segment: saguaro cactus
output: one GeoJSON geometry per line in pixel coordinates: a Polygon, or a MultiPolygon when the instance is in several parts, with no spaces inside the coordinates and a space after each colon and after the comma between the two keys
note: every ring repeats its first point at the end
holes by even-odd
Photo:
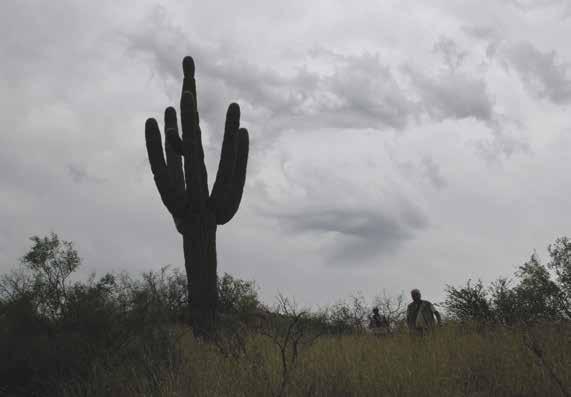
{"type": "Polygon", "coordinates": [[[182,141],[179,133],[175,108],[169,107],[165,110],[164,121],[166,162],[163,153],[160,131],[156,120],[151,118],[146,121],[145,130],[146,145],[151,168],[158,191],[165,206],[173,217],[176,228],[183,237],[184,256],[189,290],[190,319],[195,335],[208,336],[214,331],[217,305],[217,275],[216,234],[217,226],[227,223],[237,211],[241,200],[245,181],[249,144],[248,130],[240,127],[240,109],[237,103],[230,104],[227,111],[224,135],[218,172],[211,193],[209,194],[196,98],[195,67],[192,57],[185,57],[183,61],[184,78],[180,103],[180,113],[182,132],[182,141]]]}

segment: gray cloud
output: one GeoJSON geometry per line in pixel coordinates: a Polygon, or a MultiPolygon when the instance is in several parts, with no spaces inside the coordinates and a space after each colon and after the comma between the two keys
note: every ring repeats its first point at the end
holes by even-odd
{"type": "Polygon", "coordinates": [[[520,75],[528,90],[535,95],[541,98],[545,98],[557,104],[567,104],[571,99],[571,76],[569,76],[570,64],[558,60],[556,51],[543,52],[534,47],[530,42],[521,42],[510,46],[505,51],[505,57],[508,63],[520,75]]]}
{"type": "Polygon", "coordinates": [[[343,127],[356,128],[376,128],[389,127],[399,130],[403,129],[411,118],[415,116],[416,106],[397,81],[391,68],[383,64],[378,54],[363,53],[356,56],[343,55],[322,49],[312,51],[312,55],[316,59],[324,58],[334,64],[334,73],[323,77],[322,90],[337,99],[338,105],[329,109],[323,108],[320,116],[328,117],[337,114],[341,115],[345,121],[339,125],[343,127]]]}
{"type": "Polygon", "coordinates": [[[89,174],[85,168],[86,167],[76,164],[67,164],[66,169],[73,182],[78,183],[90,182],[93,183],[101,183],[105,181],[105,179],[96,177],[89,174]]]}
{"type": "Polygon", "coordinates": [[[389,128],[401,130],[424,113],[437,120],[473,117],[487,122],[492,118],[493,104],[487,93],[484,81],[456,71],[467,54],[453,41],[442,37],[435,43],[434,50],[442,54],[450,70],[442,75],[431,77],[407,65],[395,70],[383,62],[379,54],[366,52],[356,55],[347,55],[320,47],[314,47],[307,54],[309,61],[299,65],[293,74],[286,75],[268,67],[262,68],[241,59],[228,46],[212,47],[201,46],[189,40],[180,27],[168,20],[158,7],[144,22],[146,29],[128,35],[131,51],[149,60],[150,64],[167,83],[180,81],[180,59],[185,52],[193,54],[199,63],[200,86],[199,99],[201,110],[207,117],[213,117],[212,109],[224,107],[221,97],[234,98],[256,109],[256,122],[263,123],[272,133],[297,127],[382,129],[389,128]],[[311,63],[325,63],[329,65],[331,72],[316,72],[311,63]],[[412,87],[405,87],[399,81],[399,72],[412,80],[412,87]],[[217,62],[201,64],[199,59],[217,59],[217,62]]]}
{"type": "Polygon", "coordinates": [[[444,74],[434,77],[427,76],[415,70],[408,68],[407,71],[421,98],[421,105],[430,116],[437,120],[442,120],[450,118],[459,119],[473,117],[478,120],[488,124],[493,118],[493,104],[487,93],[485,82],[481,79],[471,77],[466,75],[453,72],[444,74]]]}
{"type": "Polygon", "coordinates": [[[332,74],[320,74],[309,70],[306,64],[301,64],[293,75],[287,76],[269,68],[262,68],[241,59],[227,47],[212,48],[198,45],[189,41],[178,26],[169,22],[159,10],[149,16],[145,23],[146,29],[128,35],[131,51],[149,59],[153,68],[167,81],[180,81],[180,70],[181,48],[198,60],[197,72],[200,76],[200,97],[201,111],[210,117],[212,107],[207,105],[219,105],[220,101],[215,100],[211,95],[231,97],[251,105],[258,112],[260,120],[277,130],[297,125],[339,128],[377,128],[385,126],[402,130],[415,109],[414,105],[403,93],[389,68],[382,64],[377,55],[364,53],[358,56],[347,56],[324,50],[313,50],[308,54],[314,60],[325,58],[336,66],[332,74]],[[201,64],[200,59],[217,59],[217,62],[201,64]],[[180,50],[174,50],[175,44],[180,50]]]}
{"type": "Polygon", "coordinates": [[[440,167],[436,161],[430,156],[424,156],[422,159],[422,164],[424,169],[424,173],[427,178],[433,186],[437,189],[444,189],[447,185],[447,181],[443,176],[440,167]]]}
{"type": "Polygon", "coordinates": [[[571,4],[566,0],[504,0],[504,2],[513,5],[522,10],[529,11],[541,10],[547,8],[559,8],[562,12],[561,17],[568,17],[571,13],[571,4]]]}
{"type": "Polygon", "coordinates": [[[460,67],[464,61],[467,55],[467,51],[460,49],[458,45],[455,41],[450,38],[446,37],[441,37],[435,44],[433,48],[433,52],[442,54],[445,63],[448,67],[450,71],[454,71],[460,67]]]}
{"type": "MultiPolygon", "coordinates": [[[[428,228],[430,215],[422,205],[422,199],[415,184],[425,179],[424,170],[416,175],[407,168],[402,168],[384,146],[386,138],[376,135],[373,139],[351,133],[327,129],[315,131],[306,131],[298,136],[282,137],[264,157],[265,170],[254,181],[257,198],[255,210],[261,217],[275,220],[286,235],[293,237],[307,235],[309,240],[318,241],[316,248],[327,260],[327,264],[338,266],[370,266],[374,256],[385,256],[393,254],[420,232],[428,228]],[[313,142],[323,142],[318,148],[313,142]]],[[[429,165],[429,171],[442,184],[443,178],[437,171],[438,166],[434,162],[429,165]]],[[[427,166],[414,164],[413,168],[427,166]]]]}
{"type": "Polygon", "coordinates": [[[325,240],[320,247],[327,248],[324,252],[329,264],[336,266],[361,266],[368,260],[376,256],[394,253],[408,240],[413,238],[416,232],[429,226],[426,215],[410,204],[404,203],[399,213],[389,214],[384,212],[382,208],[377,209],[347,208],[307,207],[288,212],[287,208],[273,212],[262,211],[263,214],[272,216],[291,233],[311,236],[314,232],[320,235],[325,240]]]}
{"type": "Polygon", "coordinates": [[[309,232],[314,231],[322,233],[331,234],[332,240],[335,246],[328,255],[332,264],[347,266],[359,266],[363,261],[376,256],[395,252],[406,240],[411,239],[416,231],[426,226],[426,220],[423,214],[412,208],[407,208],[404,214],[395,215],[391,217],[377,211],[370,211],[354,208],[356,209],[325,209],[293,215],[282,215],[278,218],[296,232],[309,232]]]}
{"type": "MultiPolygon", "coordinates": [[[[402,131],[427,119],[439,122],[472,118],[484,124],[490,135],[475,142],[475,148],[488,161],[497,161],[519,152],[527,152],[527,144],[522,136],[511,134],[506,126],[518,122],[498,113],[485,76],[476,72],[469,64],[470,53],[455,40],[445,35],[440,35],[432,45],[431,51],[441,57],[443,63],[437,72],[431,73],[416,66],[413,59],[406,59],[396,67],[374,50],[348,54],[321,45],[312,47],[305,52],[305,59],[286,72],[277,66],[259,66],[244,59],[228,44],[198,43],[168,16],[163,8],[156,6],[143,22],[145,29],[135,29],[126,36],[132,53],[149,61],[150,70],[155,70],[166,86],[176,86],[180,78],[180,59],[187,53],[193,54],[198,62],[200,110],[204,120],[209,120],[211,133],[214,138],[207,149],[216,159],[219,148],[224,109],[232,99],[242,104],[244,123],[261,127],[254,143],[258,150],[271,146],[271,142],[286,131],[327,128],[359,130],[402,131]],[[216,59],[216,62],[201,63],[200,59],[216,59]]],[[[487,57],[494,57],[502,37],[492,28],[463,27],[464,33],[488,41],[487,57]]],[[[177,88],[170,88],[168,92],[176,92],[177,88]]]]}
{"type": "Polygon", "coordinates": [[[232,4],[219,0],[192,4],[167,0],[161,9],[149,0],[135,2],[102,1],[90,4],[64,0],[50,3],[33,0],[6,3],[1,14],[0,120],[5,130],[0,136],[0,222],[0,266],[2,271],[26,251],[29,235],[56,231],[65,239],[75,240],[89,270],[146,270],[170,263],[182,265],[180,239],[155,190],[145,155],[143,128],[146,117],[162,117],[163,109],[179,102],[182,56],[192,54],[197,61],[199,100],[210,174],[216,169],[226,106],[233,100],[242,104],[243,124],[252,130],[251,158],[243,203],[237,217],[219,232],[220,269],[245,278],[256,278],[267,301],[278,291],[295,294],[302,301],[327,303],[357,288],[370,295],[382,284],[398,290],[421,284],[428,294],[439,294],[444,283],[463,282],[468,274],[490,279],[510,269],[532,247],[545,246],[554,236],[570,230],[563,214],[571,182],[563,167],[569,150],[569,118],[563,105],[569,103],[567,24],[561,23],[563,1],[484,3],[477,1],[365,2],[356,8],[341,2],[325,9],[316,3],[293,0],[282,4],[253,0],[232,4]],[[315,280],[327,280],[327,288],[315,285],[315,280]]]}

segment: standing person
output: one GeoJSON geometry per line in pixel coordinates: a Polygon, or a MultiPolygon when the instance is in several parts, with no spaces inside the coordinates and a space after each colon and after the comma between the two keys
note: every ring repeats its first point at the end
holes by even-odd
{"type": "Polygon", "coordinates": [[[412,289],[411,295],[413,302],[408,305],[407,312],[407,324],[410,332],[419,335],[425,335],[436,326],[435,318],[439,326],[441,323],[441,317],[439,313],[429,301],[421,300],[421,292],[417,289],[412,289]]]}
{"type": "Polygon", "coordinates": [[[380,315],[379,310],[376,306],[373,310],[373,314],[369,318],[369,327],[373,332],[374,334],[381,335],[386,335],[390,334],[390,325],[388,320],[385,315],[380,315]]]}

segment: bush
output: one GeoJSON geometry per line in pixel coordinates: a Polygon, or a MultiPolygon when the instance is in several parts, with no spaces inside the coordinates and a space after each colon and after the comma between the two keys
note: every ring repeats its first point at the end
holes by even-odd
{"type": "MultiPolygon", "coordinates": [[[[187,319],[188,307],[187,278],[180,271],[166,266],[155,272],[146,272],[139,278],[132,278],[127,273],[106,274],[99,278],[93,275],[86,281],[71,282],[71,276],[82,263],[72,243],[60,240],[55,233],[43,238],[31,237],[33,244],[29,252],[21,259],[20,267],[0,277],[0,357],[0,377],[3,381],[1,391],[15,396],[58,395],[61,388],[80,384],[94,375],[94,371],[102,371],[109,374],[123,372],[126,366],[130,372],[124,376],[145,375],[149,380],[148,387],[157,387],[157,373],[170,369],[179,362],[178,325],[187,319]]],[[[221,312],[235,317],[232,327],[242,314],[255,312],[261,306],[254,283],[241,280],[226,274],[218,282],[221,312]]]]}
{"type": "Polygon", "coordinates": [[[449,314],[452,318],[464,321],[489,322],[491,321],[509,325],[513,324],[571,319],[570,301],[567,294],[567,268],[571,262],[571,244],[565,239],[558,239],[556,245],[549,247],[551,262],[546,266],[541,263],[536,254],[532,255],[528,261],[518,267],[513,280],[502,278],[498,279],[486,288],[480,280],[474,284],[469,280],[464,287],[447,286],[445,306],[449,314]],[[556,277],[555,281],[547,268],[555,269],[556,277]]]}
{"type": "Polygon", "coordinates": [[[144,274],[142,280],[134,280],[123,274],[117,277],[108,273],[97,280],[94,275],[85,282],[69,282],[70,276],[80,265],[79,257],[71,242],[60,241],[55,233],[46,238],[32,237],[33,247],[21,260],[21,268],[0,277],[0,357],[0,374],[5,392],[15,396],[57,395],[60,385],[87,378],[95,366],[104,366],[112,370],[128,363],[134,367],[147,367],[157,361],[170,362],[176,354],[176,341],[172,336],[172,326],[169,320],[175,319],[182,312],[181,293],[187,288],[180,288],[179,273],[167,273],[165,268],[158,274],[150,273],[144,274]]]}

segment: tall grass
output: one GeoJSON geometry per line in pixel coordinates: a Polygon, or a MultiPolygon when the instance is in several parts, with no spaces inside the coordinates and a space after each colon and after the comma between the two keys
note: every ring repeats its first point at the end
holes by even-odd
{"type": "Polygon", "coordinates": [[[448,324],[427,337],[415,337],[405,334],[383,337],[366,334],[338,336],[323,336],[300,350],[298,358],[292,365],[284,388],[282,362],[279,348],[272,338],[258,334],[248,334],[242,354],[232,355],[225,354],[214,344],[202,343],[183,329],[178,330],[178,359],[168,365],[156,365],[147,371],[125,367],[110,374],[100,367],[93,368],[87,381],[80,383],[70,382],[63,387],[62,395],[66,397],[94,396],[367,396],[568,396],[571,389],[571,327],[567,324],[545,324],[527,328],[494,327],[485,329],[448,324]]]}

